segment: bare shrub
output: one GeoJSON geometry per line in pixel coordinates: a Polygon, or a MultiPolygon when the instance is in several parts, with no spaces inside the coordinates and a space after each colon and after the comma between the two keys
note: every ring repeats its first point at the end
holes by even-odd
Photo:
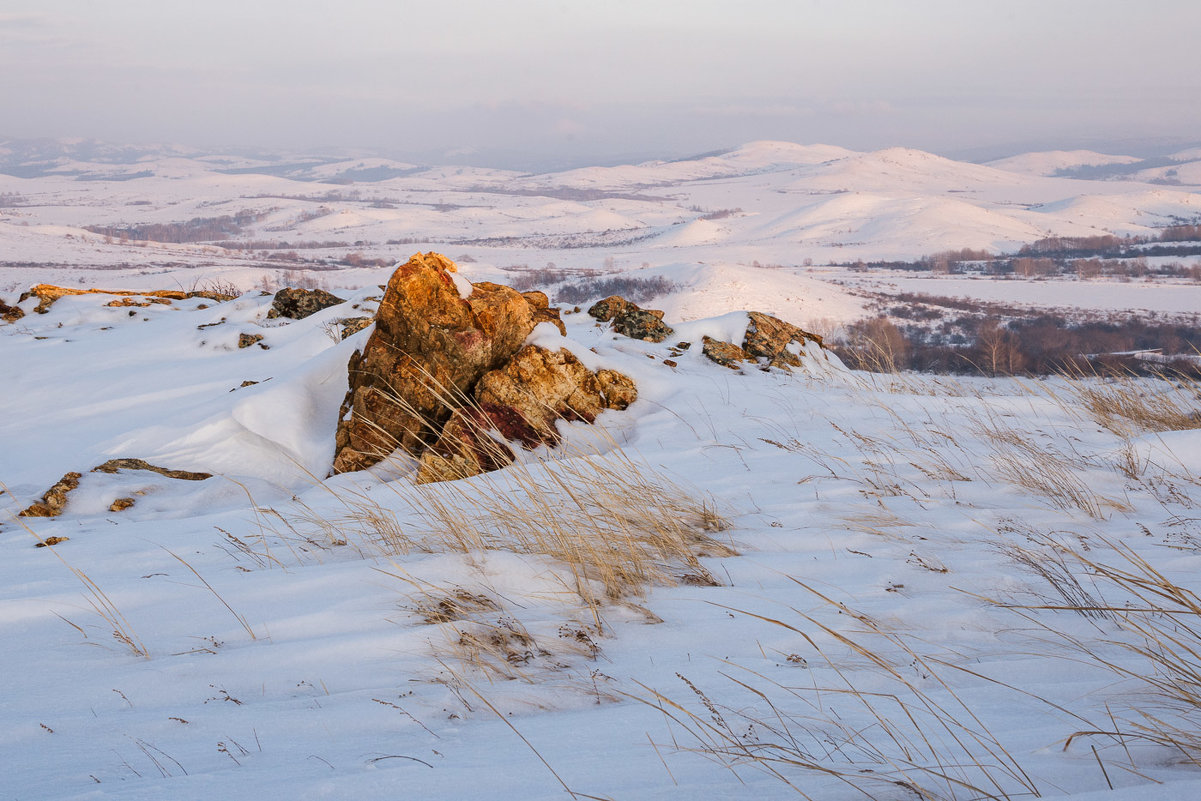
{"type": "Polygon", "coordinates": [[[844,342],[835,348],[838,355],[852,368],[877,372],[896,372],[906,367],[910,344],[898,327],[885,317],[876,317],[847,326],[844,336],[844,342]]]}
{"type": "Polygon", "coordinates": [[[637,304],[645,303],[658,296],[670,293],[678,289],[679,285],[661,276],[644,277],[620,275],[604,278],[596,278],[567,285],[558,289],[555,298],[558,303],[581,305],[590,300],[597,300],[614,295],[618,295],[637,304]]]}

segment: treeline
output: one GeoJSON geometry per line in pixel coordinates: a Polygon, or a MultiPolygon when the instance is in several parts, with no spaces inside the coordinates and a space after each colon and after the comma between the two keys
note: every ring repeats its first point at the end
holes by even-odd
{"type": "Polygon", "coordinates": [[[264,218],[268,213],[244,210],[233,215],[205,218],[196,217],[185,222],[119,226],[85,226],[85,230],[119,241],[149,241],[175,244],[209,242],[228,239],[239,235],[250,225],[264,218]]]}
{"type": "Polygon", "coordinates": [[[1025,245],[1012,254],[995,255],[986,250],[968,248],[938,252],[914,261],[861,261],[840,265],[854,269],[883,269],[952,274],[981,274],[1000,277],[1011,276],[1027,278],[1072,275],[1082,278],[1106,277],[1137,278],[1152,276],[1176,277],[1201,281],[1201,267],[1179,263],[1151,265],[1146,261],[1149,257],[1185,257],[1201,255],[1201,224],[1181,224],[1165,228],[1157,236],[1129,236],[1099,235],[1083,237],[1047,237],[1025,245]]]}
{"type": "Polygon", "coordinates": [[[1045,314],[1003,323],[992,317],[961,317],[935,330],[916,325],[897,325],[884,316],[853,323],[832,347],[851,368],[872,370],[911,370],[940,373],[990,375],[1047,375],[1066,371],[1102,372],[1115,369],[1140,374],[1170,373],[1201,379],[1201,325],[1157,322],[1138,319],[1083,321],[1070,321],[1057,315],[1045,314]]]}

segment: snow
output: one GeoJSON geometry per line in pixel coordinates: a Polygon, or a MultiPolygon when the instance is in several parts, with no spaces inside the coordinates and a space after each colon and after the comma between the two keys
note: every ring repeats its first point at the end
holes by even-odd
{"type": "Polygon", "coordinates": [[[1132,156],[1103,154],[1095,151],[1083,150],[1075,150],[1067,151],[1058,150],[1023,154],[987,162],[987,166],[1029,175],[1052,176],[1060,171],[1085,166],[1096,166],[1138,163],[1142,159],[1132,156]]]}
{"type": "MultiPolygon", "coordinates": [[[[1096,181],[1048,177],[1048,168],[1126,158],[1085,153],[1031,154],[1025,160],[1042,168],[1019,169],[1012,163],[968,164],[903,147],[862,153],[826,145],[756,141],[725,153],[675,161],[576,170],[540,175],[455,166],[420,168],[381,159],[293,159],[287,162],[258,162],[180,153],[144,156],[135,166],[63,161],[57,172],[32,179],[0,175],[0,190],[19,199],[0,210],[5,291],[17,290],[30,281],[99,282],[98,271],[157,288],[188,287],[196,278],[229,280],[248,288],[285,271],[342,263],[350,254],[396,262],[417,249],[446,251],[498,266],[555,264],[577,270],[594,269],[614,254],[627,265],[702,262],[797,264],[912,259],[943,249],[970,247],[1002,251],[1049,235],[1144,234],[1198,216],[1196,161],[1187,159],[1118,180],[1096,181]],[[127,242],[86,232],[83,227],[177,223],[234,214],[247,209],[264,216],[230,238],[256,246],[242,251],[210,245],[127,242]],[[318,182],[366,170],[395,171],[397,177],[348,185],[318,182]],[[132,170],[149,175],[132,180],[77,180],[77,172],[109,179],[132,170]],[[264,172],[221,172],[232,164],[264,172]],[[281,257],[289,249],[311,264],[281,257]]],[[[330,285],[365,286],[375,278],[339,268],[330,285]]]]}
{"type": "MultiPolygon", "coordinates": [[[[809,343],[798,371],[724,368],[702,356],[703,336],[739,343],[754,309],[822,334],[873,312],[879,295],[907,291],[1078,310],[1191,315],[1201,306],[1196,283],[989,279],[846,270],[827,263],[910,258],[953,247],[1006,248],[1051,234],[1140,233],[1199,214],[1197,192],[1138,180],[1094,182],[1045,177],[1066,165],[1130,162],[1101,154],[1057,153],[971,166],[902,147],[864,154],[828,146],[758,141],[716,156],[542,175],[450,166],[349,186],[311,182],[358,170],[409,170],[389,160],[295,160],[289,177],[214,171],[279,164],[174,153],[126,166],[61,162],[60,171],[153,173],[128,182],[0,176],[0,189],[24,200],[0,210],[1,300],[39,281],[127,289],[188,289],[221,280],[249,289],[237,299],[109,308],[105,295],[70,296],[0,329],[0,527],[1,745],[4,798],[562,798],[568,794],[638,799],[795,798],[792,788],[752,764],[718,765],[689,732],[720,713],[739,748],[757,748],[785,721],[795,742],[861,784],[878,798],[911,797],[888,767],[864,752],[878,746],[897,765],[884,720],[923,765],[963,766],[963,779],[1021,796],[1021,774],[997,772],[1012,757],[1044,797],[1154,801],[1197,796],[1201,777],[1170,748],[1138,739],[1073,734],[1142,724],[1148,711],[1196,731],[1196,716],[1150,707],[1140,640],[1119,618],[1038,609],[1064,600],[1030,565],[1075,565],[1081,587],[1116,607],[1138,603],[1066,554],[1130,569],[1130,554],[1189,592],[1199,592],[1199,431],[1110,431],[1090,416],[1076,385],[1061,379],[999,380],[857,374],[809,343]],[[625,339],[581,312],[564,311],[567,336],[543,323],[529,340],[634,377],[640,400],[589,425],[561,422],[562,446],[525,453],[512,469],[450,485],[415,487],[413,459],[400,456],[364,472],[327,477],[350,358],[371,329],[339,342],[338,320],[371,313],[392,268],[324,268],[211,245],[108,242],[83,226],[165,223],[232,214],[247,207],[266,215],[238,238],[292,242],[302,257],[341,259],[350,251],[394,263],[431,248],[459,261],[459,294],[474,280],[511,281],[516,266],[663,279],[670,288],[643,304],[660,309],[675,333],[660,345],[625,339]],[[572,496],[596,490],[637,503],[627,518],[690,525],[702,555],[687,566],[660,552],[650,560],[670,577],[589,607],[598,578],[501,527],[502,511],[545,502],[587,542],[594,524],[572,518],[572,496]],[[256,288],[306,278],[348,300],[300,321],[267,318],[271,297],[256,288]],[[62,518],[14,517],[69,470],[83,474],[62,518]],[[186,482],[146,471],[88,472],[121,456],[214,476],[186,482]],[[1129,672],[1120,675],[1078,652],[1069,637],[1129,672]],[[262,346],[237,347],[241,333],[262,335],[262,346]]],[[[813,799],[863,798],[841,779],[783,764],[778,770],[813,799]]],[[[936,786],[949,799],[981,796],[936,786]]],[[[1166,391],[1147,381],[1135,393],[1166,391]]]]}
{"type": "MultiPolygon", "coordinates": [[[[738,295],[755,300],[830,285],[778,270],[680,264],[664,272],[692,282],[665,315],[677,334],[661,345],[625,339],[583,314],[565,314],[568,336],[541,325],[531,339],[634,376],[641,396],[628,411],[603,413],[598,428],[566,423],[564,448],[528,454],[519,467],[454,485],[415,487],[410,462],[325,479],[349,356],[368,333],[340,343],[326,331],[345,305],[299,321],[266,319],[270,298],[253,294],[202,309],[198,300],[130,309],[106,307],[103,295],[69,297],[0,331],[2,397],[0,615],[5,790],[14,798],[66,799],[195,797],[394,798],[561,798],[565,790],[614,798],[794,797],[788,785],[746,764],[735,774],[694,751],[701,744],[662,714],[657,696],[710,721],[702,693],[742,737],[767,739],[772,704],[806,745],[803,717],[831,734],[840,723],[873,738],[872,713],[838,688],[881,693],[875,709],[909,737],[908,719],[888,698],[907,699],[943,764],[1000,764],[1000,750],[963,755],[919,697],[952,711],[947,723],[989,732],[1045,796],[1143,801],[1192,797],[1201,787],[1197,772],[1154,744],[1071,735],[1137,718],[1146,686],[1085,659],[1052,634],[1060,629],[1141,675],[1148,667],[1121,644],[1130,631],[1073,613],[1006,609],[1002,602],[1029,604],[1054,591],[1005,554],[1014,547],[1041,549],[1042,535],[1081,545],[1092,560],[1114,563],[1127,547],[1185,588],[1198,590],[1193,504],[1201,445],[1196,431],[1141,432],[1126,440],[1088,419],[1068,383],[857,374],[805,350],[813,368],[792,373],[719,367],[700,355],[701,335],[738,341],[748,322],[744,311],[722,309],[738,295]],[[515,547],[466,552],[447,541],[430,510],[436,498],[474,520],[492,497],[515,498],[606,466],[635,471],[671,501],[697,499],[729,520],[699,562],[719,583],[660,583],[592,610],[580,600],[570,568],[547,554],[515,547]],[[62,518],[17,520],[13,515],[69,469],[85,474],[62,518]],[[1082,506],[1017,482],[1042,468],[1022,444],[1029,443],[1086,490],[1082,506]],[[89,473],[88,468],[119,455],[217,475],[194,483],[143,472],[89,473]],[[464,645],[469,634],[528,638],[529,650],[483,668],[464,645]],[[432,604],[453,597],[485,599],[486,605],[457,622],[426,622],[432,604]],[[883,671],[834,635],[851,638],[894,667],[883,671]],[[728,300],[705,293],[706,281],[740,281],[728,300]],[[242,331],[262,333],[269,349],[235,347],[242,331]],[[662,363],[677,339],[695,343],[671,367],[662,363]],[[1143,473],[1127,475],[1115,466],[1128,447],[1143,473]],[[143,658],[112,636],[116,628],[146,647],[143,658]],[[136,499],[127,512],[108,511],[114,496],[136,499]],[[51,535],[70,538],[51,548],[32,547],[51,535]],[[1024,471],[1005,472],[1017,455],[1024,471]]],[[[857,790],[826,775],[779,767],[814,799],[860,798],[857,790]]],[[[830,763],[859,780],[886,769],[846,744],[830,763]]],[[[994,768],[993,775],[1011,795],[1022,789],[994,768]]],[[[373,288],[350,294],[347,303],[365,305],[373,288]]]]}

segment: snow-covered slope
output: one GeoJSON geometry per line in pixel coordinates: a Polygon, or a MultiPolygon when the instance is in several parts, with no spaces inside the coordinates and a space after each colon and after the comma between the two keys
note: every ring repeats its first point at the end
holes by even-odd
{"type": "MultiPolygon", "coordinates": [[[[720,367],[701,355],[700,335],[736,339],[748,319],[730,304],[801,310],[826,288],[775,270],[682,264],[661,271],[690,289],[664,304],[688,350],[623,338],[583,314],[566,314],[568,337],[546,339],[635,378],[640,398],[627,410],[564,426],[564,449],[527,454],[520,466],[452,485],[413,486],[408,462],[325,479],[350,353],[368,332],[338,343],[329,322],[350,313],[337,306],[301,321],[267,319],[268,296],[111,308],[103,295],[69,297],[0,329],[0,443],[0,672],[6,685],[0,708],[5,797],[42,799],[285,798],[423,799],[604,797],[650,799],[741,798],[903,798],[1068,797],[1085,801],[1165,801],[1197,797],[1196,708],[1160,704],[1191,665],[1198,572],[1199,432],[1099,426],[1077,393],[1113,391],[1112,385],[857,375],[825,359],[798,373],[720,367]],[[633,537],[590,546],[610,519],[643,537],[683,524],[694,556],[649,549],[622,589],[606,596],[585,564],[615,566],[636,551],[633,537]],[[17,519],[13,515],[69,470],[83,473],[60,519],[17,519]],[[217,474],[206,481],[178,481],[145,471],[87,472],[113,456],[217,474]],[[546,527],[567,520],[572,548],[549,550],[546,527]],[[238,333],[260,333],[267,348],[237,348],[238,333]],[[1147,580],[1122,585],[1104,566],[1147,580]],[[570,562],[591,547],[599,562],[570,562]]],[[[1150,383],[1130,389],[1140,397],[1172,391],[1150,383]]],[[[347,301],[369,309],[368,288],[347,301]]]]}
{"type": "Polygon", "coordinates": [[[1027,153],[987,162],[987,166],[1028,175],[1052,176],[1061,171],[1086,166],[1133,164],[1142,160],[1138,157],[1121,155],[1111,155],[1088,150],[1077,150],[1067,151],[1058,150],[1041,152],[1027,153]]]}

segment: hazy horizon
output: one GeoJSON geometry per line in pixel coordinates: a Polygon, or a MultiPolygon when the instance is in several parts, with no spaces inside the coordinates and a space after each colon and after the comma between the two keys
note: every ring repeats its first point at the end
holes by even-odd
{"type": "Polygon", "coordinates": [[[265,0],[252,4],[218,0],[189,9],[124,0],[101,4],[63,0],[52,5],[13,0],[0,6],[0,65],[5,71],[3,135],[24,138],[84,137],[123,143],[175,143],[208,149],[360,149],[434,161],[537,167],[685,156],[763,139],[836,144],[862,151],[901,144],[959,158],[990,158],[1030,149],[1071,148],[1149,150],[1194,142],[1201,127],[1201,74],[1190,61],[1191,38],[1201,27],[1201,6],[1173,0],[1142,3],[1020,0],[994,5],[928,0],[909,3],[799,1],[611,3],[599,8],[545,0],[516,0],[503,6],[470,0],[448,3],[351,0],[334,11],[320,3],[265,0]]]}

